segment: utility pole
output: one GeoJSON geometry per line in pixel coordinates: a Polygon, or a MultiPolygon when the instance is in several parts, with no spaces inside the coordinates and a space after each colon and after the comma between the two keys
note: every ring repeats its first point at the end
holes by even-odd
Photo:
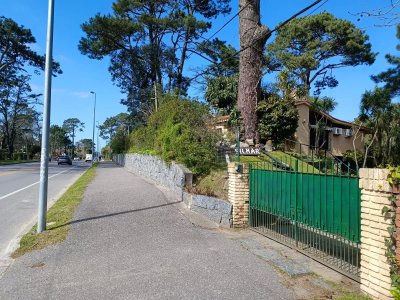
{"type": "Polygon", "coordinates": [[[54,0],[48,0],[48,15],[47,34],[46,49],[45,76],[45,88],[44,101],[43,122],[42,134],[41,153],[40,180],[38,207],[38,221],[37,232],[39,233],[43,232],[46,228],[47,201],[48,187],[48,161],[49,163],[48,155],[50,118],[52,73],[52,59],[53,37],[54,11],[54,0]]]}

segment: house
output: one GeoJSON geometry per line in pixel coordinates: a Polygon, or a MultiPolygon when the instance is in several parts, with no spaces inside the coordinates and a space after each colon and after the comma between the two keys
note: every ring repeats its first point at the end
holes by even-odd
{"type": "Polygon", "coordinates": [[[299,115],[298,126],[295,135],[295,140],[299,145],[296,150],[306,154],[310,153],[312,149],[318,148],[322,150],[329,150],[333,156],[342,157],[346,151],[356,149],[357,151],[364,152],[364,135],[371,132],[368,128],[337,119],[328,114],[321,111],[317,111],[312,109],[310,102],[306,101],[297,101],[296,104],[299,115]]]}
{"type": "Polygon", "coordinates": [[[219,116],[215,118],[213,126],[218,132],[222,134],[222,136],[226,137],[230,129],[229,122],[230,117],[229,115],[225,115],[223,116],[219,116]]]}

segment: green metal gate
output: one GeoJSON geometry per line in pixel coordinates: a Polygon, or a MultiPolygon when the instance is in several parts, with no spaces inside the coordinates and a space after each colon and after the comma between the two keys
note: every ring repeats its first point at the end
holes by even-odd
{"type": "Polygon", "coordinates": [[[299,160],[295,160],[286,163],[273,161],[265,162],[250,163],[249,173],[250,187],[249,224],[251,228],[278,241],[294,247],[320,261],[327,264],[353,278],[358,280],[360,257],[359,253],[360,235],[360,208],[361,196],[358,175],[351,175],[351,167],[333,162],[328,166],[326,161],[321,168],[321,161],[318,166],[306,164],[299,160]]]}

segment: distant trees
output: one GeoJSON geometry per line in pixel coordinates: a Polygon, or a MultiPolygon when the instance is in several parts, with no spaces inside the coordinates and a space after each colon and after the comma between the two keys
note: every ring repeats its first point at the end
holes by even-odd
{"type": "Polygon", "coordinates": [[[72,141],[70,140],[66,131],[64,128],[57,125],[51,125],[50,127],[49,136],[50,150],[52,155],[58,155],[66,151],[67,146],[71,145],[72,141]]]}
{"type": "Polygon", "coordinates": [[[72,152],[71,156],[74,157],[74,151],[75,135],[76,131],[83,131],[84,125],[83,121],[82,123],[78,118],[69,118],[65,120],[64,121],[62,127],[63,129],[70,138],[72,138],[72,152]]]}
{"type": "Polygon", "coordinates": [[[116,134],[118,129],[125,129],[128,131],[132,131],[141,124],[137,122],[138,121],[133,118],[132,118],[130,114],[126,113],[121,113],[117,115],[107,118],[103,124],[99,126],[100,133],[100,137],[101,137],[107,140],[111,140],[115,135],[116,134]]]}
{"type": "Polygon", "coordinates": [[[302,90],[305,96],[310,95],[311,85],[314,84],[315,88],[315,95],[319,95],[323,89],[336,87],[338,82],[333,73],[334,69],[365,64],[369,65],[373,63],[377,54],[371,51],[371,45],[368,41],[368,36],[349,21],[336,18],[328,12],[324,12],[319,14],[296,19],[278,29],[276,39],[267,46],[267,57],[268,67],[273,71],[286,69],[291,76],[302,90]]]}
{"type": "Polygon", "coordinates": [[[337,85],[337,81],[331,74],[331,70],[339,67],[363,64],[372,64],[376,55],[370,51],[371,46],[367,43],[368,37],[349,22],[337,19],[327,13],[296,19],[294,18],[322,1],[316,1],[279,25],[272,30],[260,23],[260,0],[239,0],[240,16],[240,60],[238,105],[243,117],[246,139],[258,139],[256,120],[256,104],[261,98],[261,69],[263,65],[263,54],[265,43],[273,31],[278,32],[275,42],[268,46],[267,61],[270,70],[280,70],[287,69],[298,82],[299,86],[303,88],[303,94],[308,95],[314,81],[317,93],[326,87],[333,87],[337,85]]]}
{"type": "Polygon", "coordinates": [[[144,1],[130,0],[118,0],[113,3],[113,14],[103,16],[98,14],[82,25],[85,36],[79,41],[79,48],[82,53],[94,59],[101,59],[107,55],[112,59],[109,69],[112,79],[127,97],[120,102],[127,106],[130,113],[145,120],[154,109],[152,99],[152,90],[156,84],[165,92],[180,91],[186,91],[190,83],[184,75],[184,69],[189,53],[197,53],[201,51],[198,47],[198,39],[211,28],[211,20],[219,15],[230,12],[229,0],[207,0],[203,1],[191,0],[179,1],[165,0],[148,0],[144,1]]]}
{"type": "MultiPolygon", "coordinates": [[[[33,67],[36,72],[44,68],[45,61],[45,57],[37,53],[30,48],[36,41],[30,30],[19,25],[10,18],[0,17],[0,138],[1,148],[6,149],[8,158],[12,160],[15,150],[15,145],[19,138],[19,144],[25,144],[25,152],[27,152],[27,133],[31,132],[31,137],[39,138],[39,136],[33,134],[33,130],[38,126],[38,114],[35,109],[35,104],[38,104],[40,95],[33,93],[29,83],[31,78],[28,74],[27,69],[28,66],[33,67]]],[[[61,74],[59,63],[53,62],[53,68],[54,74],[61,74]]]]}
{"type": "MultiPolygon", "coordinates": [[[[375,82],[382,86],[376,86],[374,90],[365,92],[362,97],[361,104],[360,114],[359,118],[362,123],[371,128],[373,132],[369,141],[369,145],[365,154],[364,165],[366,164],[368,154],[372,156],[375,165],[386,166],[387,164],[396,165],[400,165],[400,104],[395,102],[394,99],[399,96],[400,92],[399,77],[400,57],[388,54],[386,57],[388,61],[393,67],[372,77],[375,82]]],[[[397,38],[400,39],[400,25],[397,26],[397,38]]],[[[398,45],[396,50],[400,50],[400,45],[398,45]]]]}

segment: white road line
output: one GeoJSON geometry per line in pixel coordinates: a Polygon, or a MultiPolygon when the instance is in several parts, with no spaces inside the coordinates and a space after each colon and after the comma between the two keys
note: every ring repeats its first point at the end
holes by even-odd
{"type": "MultiPolygon", "coordinates": [[[[41,182],[39,181],[32,184],[20,189],[3,196],[0,197],[0,200],[4,199],[15,194],[31,187],[41,182]]],[[[75,168],[71,168],[56,174],[49,177],[47,178],[50,179],[54,177],[67,172],[75,168]]]]}

